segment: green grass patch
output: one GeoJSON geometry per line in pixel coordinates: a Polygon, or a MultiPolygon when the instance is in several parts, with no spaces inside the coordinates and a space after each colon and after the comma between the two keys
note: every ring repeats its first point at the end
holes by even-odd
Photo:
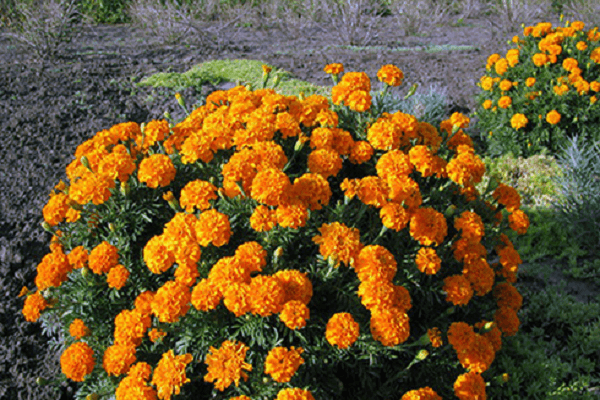
{"type": "Polygon", "coordinates": [[[166,87],[181,90],[188,87],[199,87],[206,83],[217,85],[223,82],[239,83],[243,85],[251,85],[253,89],[261,88],[262,78],[262,65],[269,65],[272,69],[267,87],[272,87],[273,79],[278,75],[281,80],[276,89],[278,93],[285,95],[297,95],[302,91],[305,95],[318,94],[329,97],[330,89],[293,78],[292,73],[268,64],[259,60],[214,60],[199,64],[184,73],[158,73],[144,79],[137,84],[141,86],[166,87]]]}

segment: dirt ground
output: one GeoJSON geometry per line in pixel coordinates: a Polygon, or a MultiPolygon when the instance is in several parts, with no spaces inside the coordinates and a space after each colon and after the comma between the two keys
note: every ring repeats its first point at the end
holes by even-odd
{"type": "MultiPolygon", "coordinates": [[[[21,314],[22,300],[16,296],[24,285],[32,288],[37,264],[47,252],[49,237],[40,227],[42,212],[49,190],[64,176],[64,169],[71,159],[77,145],[99,131],[120,122],[134,121],[139,123],[160,118],[166,109],[175,114],[177,106],[170,91],[134,87],[132,82],[159,72],[184,72],[199,63],[215,59],[257,59],[291,72],[296,78],[320,85],[331,86],[330,77],[323,72],[323,66],[333,62],[343,63],[346,71],[365,71],[373,80],[382,64],[395,64],[405,72],[405,89],[415,82],[426,89],[432,85],[447,92],[450,111],[461,111],[468,114],[475,106],[476,84],[483,73],[486,59],[492,53],[504,54],[508,47],[506,42],[514,33],[501,33],[486,19],[465,21],[455,26],[433,27],[420,36],[407,36],[390,17],[371,47],[358,51],[331,45],[331,32],[311,31],[292,39],[274,30],[239,29],[220,46],[201,47],[182,44],[166,44],[128,25],[84,27],[76,40],[62,48],[58,59],[41,63],[31,51],[0,37],[0,291],[5,297],[0,304],[0,399],[72,399],[72,389],[65,383],[57,393],[51,387],[35,384],[36,376],[51,380],[59,375],[57,354],[49,350],[38,324],[26,324],[21,314]],[[435,45],[474,46],[472,49],[432,51],[435,45]]],[[[187,98],[197,98],[202,94],[188,88],[182,94],[187,98]]]]}

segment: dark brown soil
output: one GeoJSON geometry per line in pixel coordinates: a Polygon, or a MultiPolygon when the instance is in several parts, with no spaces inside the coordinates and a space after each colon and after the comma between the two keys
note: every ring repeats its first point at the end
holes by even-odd
{"type": "MultiPolygon", "coordinates": [[[[160,118],[166,109],[177,116],[177,107],[170,89],[135,88],[131,82],[158,72],[182,72],[201,62],[226,58],[261,60],[289,71],[298,78],[320,85],[331,85],[330,78],[322,71],[325,64],[343,62],[346,71],[365,71],[374,79],[379,68],[385,64],[395,64],[404,71],[406,85],[417,83],[424,88],[434,85],[447,90],[451,111],[470,112],[474,107],[476,84],[483,72],[488,54],[506,52],[509,34],[493,34],[486,20],[467,20],[465,26],[433,28],[424,36],[404,36],[390,17],[387,27],[372,44],[380,48],[357,51],[332,46],[328,32],[307,32],[306,36],[288,40],[275,30],[241,30],[235,38],[225,43],[220,49],[160,44],[160,38],[151,38],[127,25],[84,27],[76,40],[62,48],[57,59],[40,62],[31,51],[0,37],[0,293],[5,297],[0,304],[0,399],[71,399],[73,390],[65,383],[58,392],[50,386],[38,386],[35,381],[38,376],[51,380],[60,376],[57,353],[49,349],[38,324],[25,323],[21,313],[22,300],[16,297],[23,285],[33,288],[36,266],[47,251],[49,236],[41,229],[42,213],[49,191],[64,176],[64,169],[71,159],[77,145],[97,132],[120,122],[135,121],[139,123],[160,118]],[[477,47],[471,50],[430,52],[422,51],[432,45],[468,45],[477,47]],[[401,47],[410,47],[412,51],[393,51],[401,47]]],[[[197,99],[203,94],[190,87],[182,93],[187,99],[197,99]]],[[[201,91],[206,93],[214,88],[207,86],[201,91]]]]}

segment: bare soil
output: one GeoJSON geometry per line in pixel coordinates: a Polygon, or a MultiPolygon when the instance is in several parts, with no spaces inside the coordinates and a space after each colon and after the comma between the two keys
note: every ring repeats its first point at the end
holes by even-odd
{"type": "MultiPolygon", "coordinates": [[[[0,304],[0,399],[72,399],[72,388],[65,382],[57,392],[50,386],[39,386],[35,381],[38,376],[48,379],[59,378],[58,355],[49,350],[38,324],[26,323],[21,315],[22,301],[17,295],[23,286],[34,287],[35,267],[48,251],[49,236],[41,229],[42,213],[50,189],[65,176],[64,169],[70,161],[77,145],[99,131],[120,122],[134,121],[139,123],[160,118],[166,110],[178,116],[178,109],[171,89],[136,88],[133,83],[158,72],[184,72],[199,63],[215,59],[254,59],[266,62],[291,72],[296,78],[324,86],[332,86],[330,77],[323,72],[323,66],[333,62],[343,63],[346,71],[364,71],[373,79],[382,64],[395,64],[404,71],[406,86],[417,83],[424,88],[434,85],[447,91],[450,104],[449,111],[460,111],[467,114],[475,108],[476,84],[483,73],[487,56],[493,53],[503,54],[508,47],[506,42],[513,34],[499,34],[487,20],[467,20],[461,25],[432,28],[423,36],[406,36],[390,17],[385,29],[370,45],[378,47],[356,50],[332,46],[329,33],[316,31],[291,39],[274,30],[240,29],[236,37],[219,46],[199,47],[191,45],[161,43],[161,39],[150,37],[129,25],[102,25],[82,28],[78,39],[62,48],[58,58],[41,62],[30,49],[20,47],[0,36],[0,293],[5,297],[0,304]],[[474,46],[468,50],[432,52],[434,45],[474,46]]],[[[207,85],[199,91],[191,87],[181,93],[188,99],[196,99],[216,88],[207,85]]]]}

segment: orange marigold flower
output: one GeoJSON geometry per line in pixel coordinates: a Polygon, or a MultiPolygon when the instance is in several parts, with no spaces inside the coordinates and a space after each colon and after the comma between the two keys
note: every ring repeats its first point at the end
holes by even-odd
{"type": "Polygon", "coordinates": [[[292,347],[288,349],[284,347],[275,347],[269,351],[264,364],[264,373],[270,375],[278,383],[289,382],[301,365],[304,364],[304,360],[301,356],[304,350],[301,348],[292,347]]]}
{"type": "Polygon", "coordinates": [[[50,226],[55,226],[60,223],[63,222],[70,208],[69,201],[70,200],[68,195],[64,193],[57,193],[59,194],[52,195],[47,203],[42,210],[44,219],[50,226]]]}
{"type": "Polygon", "coordinates": [[[578,43],[577,41],[576,48],[580,51],[585,51],[588,47],[586,42],[584,41],[579,41],[578,43]]]}
{"type": "Polygon", "coordinates": [[[507,71],[508,67],[508,62],[506,59],[502,58],[495,63],[494,68],[496,73],[501,76],[502,75],[507,71]]]}
{"type": "Polygon", "coordinates": [[[591,52],[590,57],[596,64],[600,64],[600,47],[597,47],[591,52]]]}
{"type": "Polygon", "coordinates": [[[356,194],[357,194],[360,201],[367,205],[369,205],[380,208],[387,204],[387,200],[389,188],[384,180],[377,176],[368,176],[359,180],[356,194]]]}
{"type": "Polygon", "coordinates": [[[362,164],[370,160],[374,153],[374,149],[368,141],[355,141],[353,145],[350,150],[349,159],[351,163],[356,164],[362,164]]]}
{"type": "Polygon", "coordinates": [[[124,287],[129,277],[130,273],[123,265],[119,264],[109,270],[107,277],[107,282],[110,287],[119,290],[124,287]]]}
{"type": "Polygon", "coordinates": [[[68,260],[68,256],[64,254],[62,247],[59,246],[54,248],[51,252],[43,257],[41,262],[37,267],[37,275],[35,279],[35,283],[39,291],[52,287],[58,287],[67,280],[68,273],[72,271],[72,267],[68,260]]]}
{"type": "Polygon", "coordinates": [[[542,53],[537,53],[532,56],[532,60],[534,64],[538,67],[540,67],[544,65],[548,62],[550,61],[547,55],[542,53]]]}
{"type": "Polygon", "coordinates": [[[193,288],[191,295],[191,302],[194,307],[199,310],[204,311],[214,310],[218,305],[223,297],[222,293],[216,289],[212,281],[208,279],[203,279],[193,288]]]}
{"type": "Polygon", "coordinates": [[[310,317],[310,310],[306,304],[298,300],[290,300],[285,303],[279,315],[280,319],[288,328],[293,330],[302,328],[306,326],[306,322],[310,317]]]}
{"type": "Polygon", "coordinates": [[[468,324],[464,322],[453,322],[450,326],[447,333],[449,343],[452,345],[455,351],[459,352],[469,348],[473,346],[475,339],[475,333],[473,327],[468,324]]]}
{"type": "Polygon", "coordinates": [[[286,303],[292,300],[297,300],[305,304],[309,303],[312,297],[313,291],[313,287],[311,282],[306,273],[301,272],[297,270],[279,270],[273,275],[279,282],[284,292],[284,302],[286,303]]]}
{"type": "Polygon", "coordinates": [[[234,282],[230,283],[222,290],[223,294],[223,302],[226,308],[237,317],[239,317],[251,311],[252,307],[250,301],[250,285],[246,283],[234,282]]]}
{"type": "Polygon", "coordinates": [[[397,271],[397,263],[392,253],[384,247],[379,245],[370,245],[362,248],[359,253],[354,265],[355,270],[358,276],[361,281],[373,280],[391,282],[395,276],[397,271]]]}
{"type": "Polygon", "coordinates": [[[527,125],[529,121],[524,114],[520,113],[515,113],[511,118],[511,126],[516,130],[523,128],[527,125]]]}
{"type": "Polygon", "coordinates": [[[344,70],[343,64],[339,63],[331,63],[333,64],[328,64],[324,67],[324,71],[328,74],[332,74],[336,75],[342,73],[344,70]]]}
{"type": "Polygon", "coordinates": [[[194,262],[190,263],[180,263],[174,274],[175,280],[176,281],[186,286],[190,287],[195,284],[197,279],[200,275],[198,269],[198,265],[194,262]]]}
{"type": "Polygon", "coordinates": [[[498,54],[497,53],[489,55],[486,61],[486,69],[490,70],[489,69],[502,57],[498,54]]]}
{"type": "Polygon", "coordinates": [[[132,344],[115,344],[110,346],[105,350],[103,358],[103,367],[109,376],[112,375],[116,376],[124,374],[128,372],[131,366],[136,360],[136,347],[132,344]]]}
{"type": "Polygon", "coordinates": [[[79,269],[87,266],[88,260],[88,251],[84,247],[80,245],[71,250],[71,252],[67,255],[69,263],[70,263],[73,269],[79,269]]]}
{"type": "Polygon", "coordinates": [[[191,381],[186,377],[186,367],[193,359],[192,354],[187,354],[175,356],[174,351],[170,350],[168,352],[163,354],[162,357],[154,371],[152,379],[152,384],[156,386],[159,399],[163,399],[170,400],[173,394],[179,395],[181,386],[191,381]]]}
{"type": "Polygon", "coordinates": [[[520,196],[516,190],[512,187],[504,184],[500,184],[495,190],[492,195],[496,199],[498,203],[504,205],[509,212],[513,212],[520,208],[520,196]]]}
{"type": "Polygon", "coordinates": [[[152,120],[146,124],[143,133],[136,137],[136,144],[144,150],[146,150],[157,142],[164,140],[165,136],[169,133],[170,129],[167,120],[152,120]]]}
{"type": "Polygon", "coordinates": [[[510,228],[514,231],[520,235],[522,235],[526,233],[529,227],[529,219],[527,215],[521,210],[515,210],[508,216],[509,224],[510,228]]]}
{"type": "Polygon", "coordinates": [[[517,311],[512,308],[506,307],[500,307],[494,315],[494,321],[505,336],[514,336],[518,331],[520,323],[519,319],[517,315],[517,311]]]}
{"type": "Polygon", "coordinates": [[[198,242],[200,245],[205,247],[212,243],[213,246],[219,247],[228,243],[232,233],[228,216],[213,209],[201,213],[195,226],[195,231],[198,242]]]}
{"type": "Polygon", "coordinates": [[[492,104],[492,101],[490,99],[486,99],[482,104],[482,107],[487,110],[491,108],[492,104]]]}
{"type": "Polygon", "coordinates": [[[482,335],[476,334],[475,333],[472,345],[468,348],[461,351],[457,351],[458,358],[462,366],[469,371],[479,373],[485,372],[491,365],[495,357],[495,351],[490,341],[482,335]]]}
{"type": "Polygon", "coordinates": [[[326,326],[326,334],[325,332],[326,340],[333,346],[338,346],[338,348],[343,349],[347,348],[353,344],[358,338],[360,332],[359,325],[349,313],[335,313],[329,320],[326,326]]]}
{"type": "Polygon", "coordinates": [[[142,314],[139,310],[135,309],[133,310],[122,310],[115,318],[115,331],[114,333],[115,343],[122,344],[126,344],[130,343],[135,345],[139,345],[148,328],[151,326],[151,319],[149,315],[142,314]]]}
{"type": "Polygon", "coordinates": [[[546,114],[546,121],[551,124],[554,125],[559,123],[561,119],[561,114],[556,111],[557,110],[553,110],[546,114]]]}
{"type": "Polygon", "coordinates": [[[191,294],[189,288],[184,284],[174,281],[169,281],[164,284],[156,293],[153,298],[151,305],[153,314],[158,318],[160,322],[168,322],[172,323],[178,321],[180,317],[184,316],[190,308],[191,294]]]}
{"type": "Polygon", "coordinates": [[[412,307],[410,294],[407,289],[401,286],[395,285],[387,281],[375,279],[363,280],[359,286],[358,295],[361,299],[361,303],[369,310],[373,312],[385,309],[395,308],[403,311],[407,311],[412,307]]]}
{"type": "Polygon", "coordinates": [[[214,382],[215,387],[222,392],[234,382],[238,386],[241,378],[247,381],[248,377],[245,371],[252,371],[252,366],[245,361],[246,354],[249,349],[246,345],[240,342],[226,340],[222,343],[221,347],[217,349],[211,346],[205,361],[208,367],[208,373],[204,376],[204,381],[209,382],[214,382]]]}
{"type": "Polygon", "coordinates": [[[473,290],[468,279],[462,275],[454,275],[448,277],[444,279],[444,285],[442,290],[446,292],[447,296],[445,300],[452,303],[455,305],[466,305],[471,299],[473,295],[473,290]]]}
{"type": "Polygon", "coordinates": [[[508,282],[502,282],[495,286],[493,291],[493,295],[497,302],[498,308],[509,308],[517,311],[521,309],[523,301],[523,298],[516,288],[508,282]]]}
{"type": "Polygon", "coordinates": [[[298,388],[287,388],[279,391],[277,396],[275,400],[315,400],[311,392],[307,390],[305,390],[298,388]]]}
{"type": "Polygon", "coordinates": [[[23,308],[22,312],[26,320],[30,322],[35,322],[39,319],[41,311],[47,308],[49,304],[44,298],[39,291],[35,293],[26,297],[23,308]]]}
{"type": "Polygon", "coordinates": [[[498,106],[501,108],[505,109],[511,106],[512,104],[512,98],[508,96],[501,96],[499,100],[498,101],[498,106]]]}
{"type": "Polygon", "coordinates": [[[149,316],[152,312],[151,307],[152,300],[155,294],[156,293],[151,291],[147,290],[138,295],[135,300],[134,305],[136,310],[138,310],[141,314],[145,316],[149,316]]]}
{"type": "Polygon", "coordinates": [[[475,372],[469,372],[459,376],[454,384],[454,391],[456,396],[461,400],[486,400],[485,383],[481,375],[475,372]]]}
{"type": "Polygon", "coordinates": [[[451,180],[464,187],[481,182],[482,178],[485,173],[486,169],[485,165],[481,159],[474,153],[474,149],[472,147],[465,145],[458,145],[457,150],[458,154],[447,164],[446,169],[448,176],[451,180]]]}
{"type": "MultiPolygon", "coordinates": [[[[146,382],[149,377],[145,379],[129,375],[120,381],[120,382],[115,392],[115,396],[116,400],[157,400],[157,395],[155,389],[150,386],[146,382]]],[[[144,363],[138,363],[135,365],[142,364],[148,364],[144,363]]],[[[133,366],[130,371],[133,370],[133,366]]]]}
{"type": "Polygon", "coordinates": [[[267,263],[266,261],[267,253],[259,242],[253,241],[242,243],[235,251],[235,255],[242,267],[250,272],[260,272],[267,263]]]}
{"type": "Polygon", "coordinates": [[[69,327],[69,334],[77,340],[79,340],[83,337],[87,336],[91,333],[90,332],[89,328],[85,325],[84,321],[78,318],[75,318],[71,323],[69,327]]]}
{"type": "Polygon", "coordinates": [[[378,80],[390,86],[396,87],[401,85],[404,78],[404,75],[401,69],[396,66],[391,64],[389,64],[381,67],[378,72],[377,75],[378,80]]]}
{"type": "Polygon", "coordinates": [[[154,154],[146,158],[140,163],[138,173],[138,178],[140,182],[146,183],[148,187],[156,189],[158,186],[165,187],[167,186],[172,182],[175,177],[176,171],[175,167],[169,156],[161,154],[154,154]]]}
{"type": "Polygon", "coordinates": [[[387,152],[380,157],[376,165],[377,176],[387,181],[402,177],[406,177],[414,170],[414,166],[410,161],[410,156],[399,150],[393,150],[387,152]]]}
{"type": "Polygon", "coordinates": [[[258,205],[255,209],[253,213],[250,218],[250,225],[255,231],[260,232],[264,232],[269,231],[274,228],[277,222],[276,210],[271,210],[266,206],[262,205],[258,205]]]}
{"type": "Polygon", "coordinates": [[[218,197],[216,193],[217,189],[212,183],[201,180],[195,180],[186,184],[181,191],[180,199],[180,203],[183,208],[185,208],[188,213],[192,213],[195,208],[202,211],[211,207],[209,200],[216,200],[218,197]]]}
{"type": "Polygon", "coordinates": [[[388,203],[380,209],[380,217],[383,225],[388,228],[397,231],[404,229],[410,220],[410,215],[407,211],[401,204],[393,203],[388,203]]]}
{"type": "Polygon", "coordinates": [[[261,316],[266,317],[274,313],[278,313],[282,309],[285,298],[285,294],[281,284],[277,278],[273,276],[259,275],[252,278],[250,284],[249,298],[252,312],[261,316]]]}
{"type": "Polygon", "coordinates": [[[519,61],[519,49],[511,49],[507,51],[506,58],[510,67],[514,67],[519,61]]]}
{"type": "Polygon", "coordinates": [[[536,80],[535,78],[531,77],[530,77],[526,79],[526,85],[527,87],[531,87],[535,84],[536,80]]]}
{"type": "Polygon", "coordinates": [[[308,208],[303,204],[288,204],[284,205],[280,205],[276,210],[277,223],[282,227],[286,228],[297,229],[305,226],[308,219],[308,208]]]}
{"type": "Polygon", "coordinates": [[[416,170],[424,177],[435,175],[439,178],[443,173],[447,164],[443,159],[435,155],[427,146],[421,145],[413,146],[409,151],[409,156],[410,162],[414,165],[416,170]]]}
{"type": "Polygon", "coordinates": [[[295,179],[292,190],[293,196],[299,200],[308,207],[312,211],[321,209],[329,203],[332,193],[329,183],[321,174],[306,173],[295,179]]]}
{"type": "Polygon", "coordinates": [[[101,159],[98,166],[98,173],[111,179],[119,179],[120,182],[126,182],[129,178],[136,168],[135,162],[125,146],[121,144],[114,146],[111,153],[101,159]]]}
{"type": "Polygon", "coordinates": [[[434,390],[429,387],[425,387],[416,390],[412,390],[404,394],[400,400],[443,400],[434,390]]]}
{"type": "Polygon", "coordinates": [[[258,172],[252,182],[251,197],[261,203],[271,206],[277,206],[283,203],[287,200],[287,196],[291,188],[291,183],[289,177],[281,170],[274,168],[269,168],[258,172]]]}
{"type": "Polygon", "coordinates": [[[385,309],[379,308],[372,310],[370,325],[371,333],[374,339],[380,342],[385,346],[395,346],[405,342],[410,335],[409,320],[408,315],[401,309],[393,307],[385,309]]]}
{"type": "Polygon", "coordinates": [[[471,284],[472,288],[478,296],[482,296],[491,291],[495,280],[495,273],[489,265],[484,257],[474,257],[470,256],[465,258],[463,274],[471,284]]]}
{"type": "Polygon", "coordinates": [[[62,354],[60,358],[61,369],[68,379],[70,379],[76,382],[83,382],[84,378],[91,373],[94,368],[95,362],[93,349],[86,342],[76,342],[69,346],[62,354]]]}
{"type": "Polygon", "coordinates": [[[84,205],[91,201],[93,204],[98,205],[102,204],[110,198],[111,194],[110,189],[115,188],[115,181],[104,176],[87,171],[84,176],[77,180],[73,181],[69,190],[69,198],[79,204],[84,205]]]}
{"type": "Polygon", "coordinates": [[[175,261],[174,255],[167,248],[164,235],[158,235],[149,240],[144,247],[143,252],[143,259],[150,271],[155,274],[161,274],[167,271],[172,266],[175,261]]]}
{"type": "Polygon", "coordinates": [[[493,78],[486,76],[484,76],[480,78],[480,82],[479,84],[483,90],[489,91],[492,90],[494,82],[493,78]]]}
{"type": "Polygon", "coordinates": [[[308,157],[308,168],[311,173],[321,174],[325,178],[332,176],[336,176],[342,167],[342,160],[339,154],[335,150],[329,149],[318,149],[311,152],[308,157]]]}
{"type": "Polygon", "coordinates": [[[337,113],[332,110],[327,109],[323,109],[316,115],[315,121],[319,123],[321,127],[325,127],[334,128],[338,126],[339,119],[337,113]]]}
{"type": "Polygon", "coordinates": [[[119,256],[117,248],[106,241],[104,241],[94,248],[89,254],[88,261],[90,269],[96,274],[100,274],[108,272],[118,264],[119,256]]]}
{"type": "Polygon", "coordinates": [[[320,234],[312,238],[313,242],[319,245],[321,255],[326,259],[330,257],[335,261],[336,267],[341,262],[347,265],[353,264],[362,247],[360,240],[360,231],[356,228],[350,228],[343,224],[338,222],[334,222],[330,224],[323,224],[319,229],[320,234]]]}
{"type": "Polygon", "coordinates": [[[150,338],[151,342],[155,343],[156,342],[167,335],[167,333],[159,329],[155,328],[152,328],[148,333],[148,337],[150,338]]]}
{"type": "Polygon", "coordinates": [[[417,208],[412,214],[410,220],[410,235],[422,245],[425,246],[430,246],[433,244],[438,247],[444,240],[447,234],[447,225],[446,220],[443,214],[430,207],[425,207],[421,208],[417,208]]]}
{"type": "Polygon", "coordinates": [[[440,270],[441,266],[441,260],[437,254],[435,249],[427,247],[421,247],[416,255],[415,262],[419,271],[428,275],[434,275],[440,270]]]}
{"type": "Polygon", "coordinates": [[[443,340],[441,335],[441,331],[439,328],[435,327],[434,328],[428,329],[427,334],[432,346],[435,348],[440,347],[443,345],[443,340]]]}
{"type": "Polygon", "coordinates": [[[456,229],[461,231],[461,236],[466,239],[475,242],[479,242],[485,233],[485,228],[483,222],[481,218],[477,213],[469,211],[464,211],[460,216],[456,218],[454,222],[454,226],[456,229]]]}

